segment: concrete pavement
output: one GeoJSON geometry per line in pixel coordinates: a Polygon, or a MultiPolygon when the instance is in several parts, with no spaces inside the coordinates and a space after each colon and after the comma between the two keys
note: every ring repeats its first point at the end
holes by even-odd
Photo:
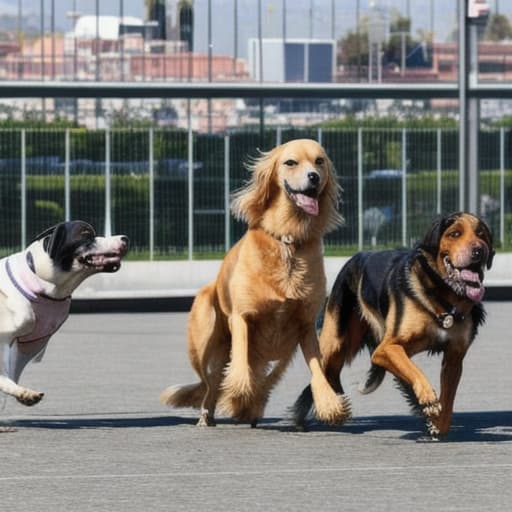
{"type": "MultiPolygon", "coordinates": [[[[0,499],[5,512],[84,511],[192,511],[205,509],[235,511],[284,510],[346,511],[387,510],[441,511],[446,510],[509,510],[512,497],[512,345],[510,332],[511,302],[488,302],[488,320],[468,354],[455,408],[454,426],[447,441],[439,443],[416,443],[423,423],[411,415],[389,376],[375,393],[363,396],[356,391],[369,363],[365,353],[343,375],[343,383],[352,400],[354,417],[345,427],[333,429],[314,424],[307,433],[295,432],[288,419],[287,410],[309,378],[301,353],[272,395],[263,423],[255,430],[222,418],[216,428],[195,428],[196,411],[165,408],[158,403],[159,392],[168,385],[195,381],[187,359],[185,337],[186,313],[73,314],[51,341],[43,362],[29,367],[22,377],[22,383],[46,392],[43,402],[29,409],[9,399],[0,414],[1,421],[17,427],[17,432],[0,434],[0,499]]],[[[440,358],[418,357],[418,361],[437,386],[440,358]]]]}

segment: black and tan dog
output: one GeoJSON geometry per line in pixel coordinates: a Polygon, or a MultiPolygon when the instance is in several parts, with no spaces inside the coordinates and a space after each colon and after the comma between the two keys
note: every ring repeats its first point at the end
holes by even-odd
{"type": "MultiPolygon", "coordinates": [[[[338,393],[343,393],[340,377],[340,373],[345,363],[350,363],[358,352],[366,345],[371,353],[372,366],[362,392],[367,393],[376,389],[382,381],[387,370],[395,376],[414,407],[426,416],[429,433],[433,437],[447,433],[451,423],[454,399],[462,371],[463,359],[485,317],[484,309],[481,303],[484,292],[483,282],[484,269],[491,267],[494,252],[490,230],[482,220],[471,214],[458,212],[439,219],[434,223],[422,242],[415,249],[392,250],[377,252],[360,252],[350,259],[338,275],[327,303],[320,341],[323,365],[330,384],[338,393]],[[424,351],[443,354],[439,398],[422,371],[411,360],[411,356],[424,351]]],[[[295,419],[298,426],[302,426],[311,406],[310,390],[306,387],[294,406],[295,419]]]]}

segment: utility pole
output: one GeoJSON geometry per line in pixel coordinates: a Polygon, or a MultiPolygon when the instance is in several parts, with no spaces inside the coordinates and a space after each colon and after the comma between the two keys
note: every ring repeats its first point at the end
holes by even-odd
{"type": "Polygon", "coordinates": [[[479,17],[470,17],[469,4],[473,0],[458,0],[458,19],[459,33],[458,37],[459,55],[459,71],[458,78],[459,100],[459,209],[478,214],[480,209],[479,162],[479,133],[480,111],[479,99],[469,95],[469,89],[476,86],[478,82],[478,25],[484,23],[488,14],[484,14],[479,17]]]}

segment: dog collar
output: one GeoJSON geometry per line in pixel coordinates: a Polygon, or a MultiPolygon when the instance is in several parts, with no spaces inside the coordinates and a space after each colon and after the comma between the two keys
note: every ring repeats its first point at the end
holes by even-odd
{"type": "Polygon", "coordinates": [[[454,305],[450,310],[450,311],[439,314],[436,317],[438,323],[442,328],[447,329],[451,328],[455,322],[460,322],[464,321],[465,317],[463,313],[457,311],[454,305]]]}
{"type": "MultiPolygon", "coordinates": [[[[434,312],[430,312],[435,318],[440,327],[445,329],[449,329],[457,322],[461,322],[465,320],[465,315],[457,310],[456,306],[452,305],[441,296],[436,294],[434,298],[445,310],[445,312],[437,314],[434,312]]],[[[441,285],[444,287],[448,287],[444,280],[436,273],[433,271],[424,255],[420,252],[417,258],[422,268],[432,281],[437,285],[441,285]]]]}
{"type": "Polygon", "coordinates": [[[26,298],[32,302],[36,301],[40,297],[50,300],[55,301],[67,300],[69,298],[57,299],[46,295],[45,291],[53,285],[37,276],[31,267],[28,257],[28,253],[22,252],[5,258],[5,270],[13,286],[26,298]]]}

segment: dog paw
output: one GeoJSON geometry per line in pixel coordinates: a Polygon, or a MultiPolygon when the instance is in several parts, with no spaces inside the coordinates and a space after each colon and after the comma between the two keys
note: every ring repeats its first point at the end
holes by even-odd
{"type": "Polygon", "coordinates": [[[231,367],[226,374],[222,384],[222,388],[225,393],[230,396],[233,397],[247,398],[253,396],[253,385],[251,373],[250,371],[246,371],[236,372],[231,367]]]}
{"type": "Polygon", "coordinates": [[[20,395],[15,398],[24,405],[28,406],[32,406],[40,402],[44,395],[44,393],[30,390],[24,390],[20,395]]]}
{"type": "Polygon", "coordinates": [[[327,401],[320,399],[314,401],[315,409],[315,413],[318,420],[331,425],[340,425],[346,422],[351,416],[351,404],[348,398],[344,395],[337,394],[335,400],[327,402],[327,401]]]}
{"type": "Polygon", "coordinates": [[[208,411],[202,411],[196,426],[203,427],[215,427],[216,423],[213,416],[209,415],[208,411]]]}
{"type": "Polygon", "coordinates": [[[435,399],[435,401],[426,404],[422,404],[422,413],[426,416],[430,418],[431,417],[437,417],[441,414],[442,407],[439,401],[435,399]]]}

